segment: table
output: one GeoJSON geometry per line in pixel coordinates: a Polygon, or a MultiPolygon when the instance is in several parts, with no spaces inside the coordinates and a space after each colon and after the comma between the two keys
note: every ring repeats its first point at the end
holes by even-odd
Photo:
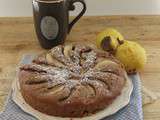
{"type": "MultiPolygon", "coordinates": [[[[149,88],[155,92],[160,92],[160,16],[93,16],[88,17],[83,17],[74,27],[67,39],[66,42],[76,42],[74,41],[82,42],[95,43],[96,35],[107,27],[112,27],[118,30],[124,35],[127,40],[131,40],[136,41],[142,45],[146,49],[147,53],[148,60],[144,70],[140,73],[143,85],[149,88]]],[[[15,74],[15,70],[18,63],[24,53],[41,53],[46,50],[42,49],[39,44],[34,30],[33,22],[32,18],[28,17],[26,18],[22,17],[12,18],[14,17],[5,18],[0,18],[0,111],[3,108],[5,99],[11,87],[11,84],[14,78],[15,74]]],[[[144,120],[160,120],[160,99],[153,104],[149,105],[143,107],[144,115],[144,120]]]]}

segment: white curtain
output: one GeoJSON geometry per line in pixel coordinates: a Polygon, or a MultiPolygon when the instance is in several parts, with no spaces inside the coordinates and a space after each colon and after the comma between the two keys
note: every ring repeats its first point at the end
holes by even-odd
{"type": "MultiPolygon", "coordinates": [[[[160,0],[86,0],[87,6],[87,11],[85,15],[131,15],[147,14],[160,14],[160,0]]],[[[31,2],[33,0],[0,0],[0,16],[32,16],[32,7],[31,2]]],[[[78,5],[80,4],[77,4],[78,6],[77,10],[74,12],[72,12],[72,16],[73,15],[77,14],[78,10],[79,10],[82,8],[78,5]]]]}

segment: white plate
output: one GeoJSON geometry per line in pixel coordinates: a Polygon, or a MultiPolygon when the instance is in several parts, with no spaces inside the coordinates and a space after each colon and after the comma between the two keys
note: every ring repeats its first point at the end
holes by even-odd
{"type": "MultiPolygon", "coordinates": [[[[130,96],[132,92],[133,88],[132,82],[131,81],[128,77],[126,74],[126,76],[127,80],[125,85],[120,96],[119,96],[114,100],[112,104],[111,104],[105,109],[98,112],[97,113],[90,116],[85,117],[81,118],[72,118],[72,120],[98,120],[113,114],[115,113],[124,107],[128,104],[130,100],[130,96]]],[[[18,78],[17,80],[16,78],[12,86],[13,91],[12,98],[15,103],[24,111],[29,114],[35,117],[40,120],[71,120],[71,118],[66,118],[51,116],[44,114],[34,109],[29,105],[26,103],[21,94],[19,84],[18,78]]]]}

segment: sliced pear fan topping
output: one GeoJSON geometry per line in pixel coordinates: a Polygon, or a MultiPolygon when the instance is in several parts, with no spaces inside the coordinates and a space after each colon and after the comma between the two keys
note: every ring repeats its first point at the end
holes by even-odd
{"type": "Polygon", "coordinates": [[[50,53],[49,53],[46,55],[46,59],[49,64],[52,64],[58,67],[64,67],[64,65],[60,62],[58,60],[54,59],[50,53]]]}
{"type": "Polygon", "coordinates": [[[70,57],[69,52],[72,50],[73,46],[71,45],[66,45],[64,48],[64,54],[66,57],[70,57]]]}
{"type": "Polygon", "coordinates": [[[106,67],[106,65],[114,65],[115,66],[116,65],[117,67],[118,64],[112,61],[108,60],[104,60],[104,61],[98,63],[95,67],[95,69],[100,70],[106,67]]]}

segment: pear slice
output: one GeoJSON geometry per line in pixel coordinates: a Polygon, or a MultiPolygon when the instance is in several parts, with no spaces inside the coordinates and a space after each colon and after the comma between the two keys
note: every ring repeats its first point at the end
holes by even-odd
{"type": "Polygon", "coordinates": [[[106,67],[106,65],[109,65],[118,66],[118,64],[112,61],[108,60],[104,60],[98,63],[97,64],[95,67],[95,69],[100,70],[106,67]]]}
{"type": "Polygon", "coordinates": [[[64,53],[65,57],[69,57],[68,58],[70,57],[69,52],[72,50],[73,46],[72,44],[68,44],[70,45],[66,45],[64,48],[64,53]]]}
{"type": "Polygon", "coordinates": [[[58,60],[54,59],[50,53],[49,52],[46,56],[46,59],[48,63],[54,65],[58,67],[64,67],[64,65],[60,62],[58,60]]]}
{"type": "Polygon", "coordinates": [[[62,91],[64,88],[64,86],[62,85],[58,85],[56,86],[51,87],[53,88],[49,88],[47,92],[50,94],[55,94],[62,91]]]}
{"type": "Polygon", "coordinates": [[[55,99],[51,99],[54,101],[63,101],[68,98],[71,92],[70,90],[63,85],[57,85],[59,86],[55,86],[52,88],[48,89],[48,90],[45,95],[49,97],[49,96],[55,99]]]}

